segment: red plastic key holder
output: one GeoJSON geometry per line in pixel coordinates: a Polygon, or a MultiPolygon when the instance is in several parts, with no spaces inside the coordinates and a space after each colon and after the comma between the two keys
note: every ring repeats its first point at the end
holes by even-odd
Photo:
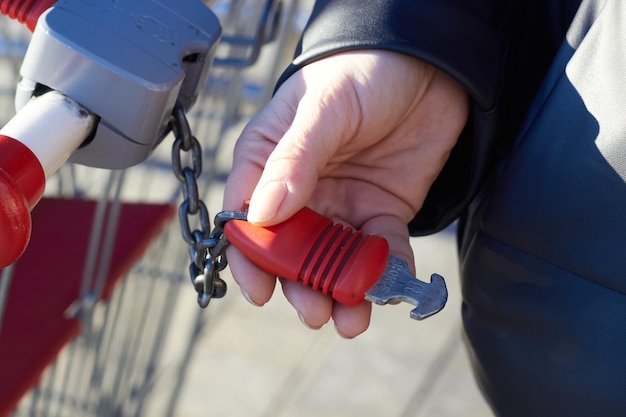
{"type": "Polygon", "coordinates": [[[242,220],[231,220],[224,225],[224,233],[229,242],[233,245],[257,266],[266,272],[301,283],[325,294],[329,294],[337,301],[345,305],[352,306],[362,302],[366,293],[378,280],[384,272],[389,255],[389,246],[387,241],[380,236],[367,234],[335,223],[330,219],[306,207],[283,223],[267,227],[258,226],[242,220]]]}

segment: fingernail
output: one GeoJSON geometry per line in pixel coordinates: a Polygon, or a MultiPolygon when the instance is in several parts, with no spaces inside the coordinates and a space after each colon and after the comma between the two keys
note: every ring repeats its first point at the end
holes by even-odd
{"type": "Polygon", "coordinates": [[[250,222],[255,223],[261,223],[271,221],[276,215],[288,192],[287,185],[283,182],[272,181],[255,190],[251,202],[247,217],[250,222]]]}
{"type": "Polygon", "coordinates": [[[298,317],[302,324],[309,329],[314,330],[318,330],[323,326],[313,326],[306,322],[302,313],[300,312],[298,312],[298,317]]]}
{"type": "Polygon", "coordinates": [[[262,305],[257,303],[251,299],[251,298],[247,291],[242,288],[241,287],[241,292],[245,299],[251,304],[257,307],[262,307],[262,305]]]}

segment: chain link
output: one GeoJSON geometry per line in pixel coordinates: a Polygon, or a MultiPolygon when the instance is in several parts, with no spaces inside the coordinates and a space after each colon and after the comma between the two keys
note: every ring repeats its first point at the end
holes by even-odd
{"type": "Polygon", "coordinates": [[[181,228],[182,237],[189,246],[189,256],[191,261],[189,267],[189,275],[198,295],[198,303],[203,309],[207,306],[212,298],[220,298],[225,295],[227,288],[226,283],[219,277],[219,273],[228,265],[225,252],[228,242],[223,233],[223,228],[227,221],[235,219],[246,220],[246,211],[225,211],[217,214],[215,220],[215,228],[211,232],[211,224],[208,209],[199,194],[197,181],[202,171],[202,150],[199,141],[193,136],[182,105],[178,102],[174,107],[170,121],[170,127],[174,133],[175,139],[172,149],[172,168],[176,177],[180,182],[183,196],[183,200],[179,207],[179,220],[181,228]],[[201,229],[192,229],[191,221],[195,217],[201,229]],[[184,166],[183,161],[185,155],[189,155],[191,166],[184,166]]]}

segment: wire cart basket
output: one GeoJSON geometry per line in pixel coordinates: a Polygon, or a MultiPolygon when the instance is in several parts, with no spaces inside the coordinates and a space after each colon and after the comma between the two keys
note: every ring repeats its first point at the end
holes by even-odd
{"type": "MultiPolygon", "coordinates": [[[[110,170],[66,163],[47,182],[44,197],[32,212],[32,235],[26,253],[15,263],[0,270],[0,416],[175,416],[179,391],[190,365],[189,358],[199,333],[207,326],[208,313],[197,306],[186,269],[190,259],[175,215],[180,198],[180,183],[171,171],[171,141],[168,136],[149,158],[133,168],[110,170]],[[166,378],[174,389],[159,390],[159,384],[166,378]]],[[[187,114],[193,133],[202,145],[203,172],[197,184],[211,214],[220,210],[223,183],[229,171],[228,161],[233,142],[246,120],[269,99],[279,71],[289,59],[307,7],[297,0],[221,0],[205,2],[218,17],[224,32],[207,80],[195,105],[187,114]]],[[[32,34],[18,22],[0,15],[0,127],[15,114],[14,99],[22,59],[32,34]]]]}

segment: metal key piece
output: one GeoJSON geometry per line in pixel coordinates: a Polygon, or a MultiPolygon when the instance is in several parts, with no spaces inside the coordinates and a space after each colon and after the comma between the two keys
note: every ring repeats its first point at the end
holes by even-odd
{"type": "Polygon", "coordinates": [[[298,282],[329,295],[342,304],[352,306],[366,300],[378,304],[402,301],[417,306],[411,312],[411,318],[419,320],[432,316],[443,308],[447,300],[447,288],[441,275],[433,274],[429,283],[418,280],[409,272],[408,265],[397,257],[390,255],[388,242],[381,236],[364,233],[335,223],[330,219],[306,207],[281,224],[263,227],[240,220],[232,220],[224,225],[224,234],[228,241],[260,268],[269,273],[298,282]]]}
{"type": "Polygon", "coordinates": [[[384,272],[374,286],[366,292],[365,299],[375,304],[382,305],[392,302],[406,302],[417,307],[410,312],[411,318],[418,320],[424,319],[438,312],[444,307],[447,300],[447,290],[444,279],[440,274],[432,274],[430,284],[422,281],[413,276],[409,270],[408,265],[405,261],[392,255],[390,255],[384,272]]]}

